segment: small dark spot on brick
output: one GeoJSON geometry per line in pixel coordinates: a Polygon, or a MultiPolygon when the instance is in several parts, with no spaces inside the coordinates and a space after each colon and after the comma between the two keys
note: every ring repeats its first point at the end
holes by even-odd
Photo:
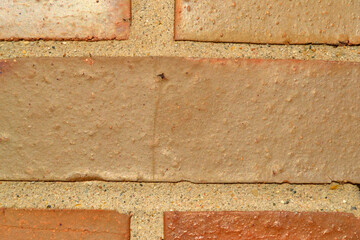
{"type": "Polygon", "coordinates": [[[160,73],[162,74],[158,74],[157,76],[164,80],[165,79],[167,78],[165,77],[164,73],[160,73]]]}

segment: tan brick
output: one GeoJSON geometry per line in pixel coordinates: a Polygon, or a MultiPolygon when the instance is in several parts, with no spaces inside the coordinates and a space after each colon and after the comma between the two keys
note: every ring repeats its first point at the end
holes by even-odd
{"type": "Polygon", "coordinates": [[[152,58],[99,58],[93,59],[71,58],[33,58],[5,61],[1,62],[0,88],[0,179],[25,180],[68,180],[91,179],[122,180],[151,180],[153,171],[151,143],[153,139],[154,104],[157,93],[154,89],[156,76],[152,58]]]}
{"type": "Polygon", "coordinates": [[[353,214],[341,213],[309,212],[296,213],[294,212],[166,212],[164,215],[164,230],[165,240],[216,239],[225,239],[229,240],[248,239],[258,239],[271,240],[275,239],[292,240],[302,240],[306,239],[317,240],[325,240],[347,239],[355,240],[360,239],[360,219],[355,217],[353,214]]]}
{"type": "Polygon", "coordinates": [[[360,182],[360,130],[359,126],[360,106],[360,63],[286,60],[239,60],[201,59],[174,59],[162,62],[161,67],[167,79],[162,86],[162,94],[158,107],[156,123],[156,156],[155,179],[165,181],[187,180],[197,182],[316,182],[345,181],[360,182]]]}
{"type": "Polygon", "coordinates": [[[208,41],[221,42],[239,42],[252,43],[295,44],[314,43],[337,44],[341,43],[350,44],[360,44],[360,37],[359,33],[360,25],[360,2],[351,0],[334,0],[320,1],[316,0],[286,1],[260,0],[256,1],[248,0],[204,0],[200,1],[192,0],[176,0],[175,29],[175,40],[182,40],[208,41]]]}
{"type": "Polygon", "coordinates": [[[215,182],[271,182],[322,183],[334,181],[360,183],[360,133],[359,124],[360,104],[360,63],[286,60],[242,60],[167,58],[126,58],[83,59],[75,58],[50,58],[9,60],[0,62],[0,179],[9,180],[68,180],[91,179],[122,180],[215,182]]]}
{"type": "Polygon", "coordinates": [[[94,1],[72,0],[43,1],[13,0],[5,0],[0,2],[0,39],[10,40],[27,39],[50,39],[59,40],[63,39],[70,40],[94,40],[117,39],[117,40],[128,39],[130,22],[130,0],[108,0],[94,1]]]}
{"type": "Polygon", "coordinates": [[[62,239],[71,240],[87,239],[88,240],[116,240],[130,240],[130,216],[121,214],[115,211],[99,210],[50,210],[28,209],[0,209],[0,238],[3,240],[34,240],[47,239],[58,240],[62,239]]]}

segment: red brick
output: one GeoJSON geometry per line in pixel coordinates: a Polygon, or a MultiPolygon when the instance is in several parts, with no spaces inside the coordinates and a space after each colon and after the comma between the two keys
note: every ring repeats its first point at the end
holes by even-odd
{"type": "Polygon", "coordinates": [[[203,0],[199,1],[193,0],[176,0],[175,29],[175,40],[182,40],[229,42],[262,43],[287,44],[321,43],[330,44],[360,44],[360,20],[359,16],[360,8],[360,2],[349,0],[328,0],[324,1],[312,0],[301,1],[247,0],[203,0]]]}
{"type": "Polygon", "coordinates": [[[67,0],[48,1],[8,0],[0,1],[0,39],[11,40],[25,39],[28,40],[36,39],[67,40],[97,40],[118,39],[116,40],[128,39],[130,22],[130,0],[103,0],[99,1],[67,0]]]}
{"type": "Polygon", "coordinates": [[[62,239],[67,240],[77,240],[81,239],[92,240],[100,240],[104,239],[109,240],[130,240],[130,216],[121,214],[115,211],[99,210],[52,210],[18,209],[0,209],[0,240],[34,240],[47,239],[58,240],[62,239]]]}
{"type": "Polygon", "coordinates": [[[165,240],[215,239],[238,240],[252,239],[273,240],[336,240],[341,239],[356,240],[360,239],[360,219],[355,217],[353,214],[343,213],[305,212],[300,213],[290,212],[166,212],[164,216],[164,230],[165,240]]]}

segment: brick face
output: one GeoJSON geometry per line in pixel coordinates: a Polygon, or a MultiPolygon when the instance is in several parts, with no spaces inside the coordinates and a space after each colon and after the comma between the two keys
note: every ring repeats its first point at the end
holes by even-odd
{"type": "Polygon", "coordinates": [[[98,240],[102,239],[113,240],[130,240],[130,220],[129,216],[118,213],[114,211],[98,210],[52,210],[18,209],[0,209],[0,239],[5,240],[18,240],[49,239],[58,240],[62,239],[71,240],[85,239],[90,240],[98,240]]]}
{"type": "Polygon", "coordinates": [[[344,181],[360,182],[359,148],[360,136],[357,117],[360,112],[360,64],[350,63],[315,61],[267,60],[174,59],[162,63],[160,72],[164,73],[167,79],[162,86],[162,94],[158,106],[156,124],[156,140],[158,145],[155,149],[156,157],[155,178],[164,181],[188,180],[195,182],[315,182],[344,181]]]}
{"type": "Polygon", "coordinates": [[[355,240],[360,239],[360,219],[351,214],[341,213],[305,212],[301,213],[287,212],[166,212],[164,216],[164,230],[165,240],[215,239],[237,240],[240,239],[262,239],[271,240],[275,239],[290,240],[302,240],[306,239],[317,240],[325,240],[347,239],[355,240]]]}
{"type": "Polygon", "coordinates": [[[0,79],[0,135],[0,179],[11,180],[83,180],[95,179],[120,180],[218,182],[279,182],[320,183],[338,181],[360,182],[359,148],[360,136],[358,125],[360,94],[360,64],[339,62],[280,60],[233,60],[170,58],[158,57],[128,58],[43,58],[2,61],[0,79]]]}
{"type": "Polygon", "coordinates": [[[127,58],[101,58],[95,59],[73,58],[34,58],[3,62],[3,72],[0,76],[0,86],[2,94],[0,102],[0,112],[7,115],[0,120],[2,140],[0,144],[0,179],[45,180],[86,180],[93,179],[124,180],[152,179],[151,142],[153,138],[154,100],[156,96],[153,80],[156,76],[151,59],[127,58]]]}
{"type": "Polygon", "coordinates": [[[201,1],[191,0],[176,0],[175,35],[175,40],[184,40],[228,42],[291,44],[317,43],[334,44],[360,44],[360,37],[359,33],[360,25],[360,20],[359,16],[360,8],[360,2],[349,0],[334,0],[320,1],[316,0],[296,1],[284,1],[262,0],[255,1],[249,0],[233,0],[229,1],[219,0],[205,0],[201,1]]]}
{"type": "Polygon", "coordinates": [[[0,2],[0,39],[10,40],[27,39],[44,39],[59,40],[63,39],[68,40],[98,40],[115,39],[120,40],[128,38],[130,29],[130,0],[111,0],[93,1],[71,0],[43,1],[11,0],[5,0],[0,2]]]}

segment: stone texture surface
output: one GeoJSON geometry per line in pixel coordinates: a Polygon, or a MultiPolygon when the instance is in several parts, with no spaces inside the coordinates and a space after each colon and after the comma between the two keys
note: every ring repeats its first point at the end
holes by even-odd
{"type": "Polygon", "coordinates": [[[164,216],[164,230],[165,240],[209,239],[225,239],[229,240],[246,239],[282,239],[301,240],[305,239],[318,240],[328,239],[326,240],[347,239],[356,240],[360,238],[360,219],[355,217],[353,214],[339,213],[303,212],[298,213],[290,212],[166,212],[164,216]]]}
{"type": "Polygon", "coordinates": [[[72,180],[89,179],[162,181],[227,182],[269,182],[324,183],[334,181],[360,182],[359,146],[360,138],[358,123],[360,108],[360,64],[322,61],[190,59],[180,58],[150,57],[146,58],[48,58],[11,60],[1,61],[0,90],[1,137],[0,146],[0,178],[4,180],[72,180]]]}
{"type": "Polygon", "coordinates": [[[74,240],[82,239],[93,240],[130,240],[130,217],[115,211],[99,210],[57,210],[23,209],[6,209],[4,208],[0,210],[0,238],[3,240],[23,240],[44,239],[61,240],[59,239],[74,240]]]}
{"type": "Polygon", "coordinates": [[[72,40],[98,40],[115,39],[120,40],[128,38],[130,29],[130,0],[109,0],[93,1],[71,0],[45,1],[8,0],[0,2],[0,39],[7,40],[32,39],[50,39],[59,40],[63,39],[72,40]]]}
{"type": "Polygon", "coordinates": [[[331,44],[360,44],[360,36],[359,32],[360,26],[360,2],[351,0],[336,0],[320,1],[316,0],[284,1],[262,0],[258,1],[246,0],[230,0],[232,1],[214,0],[201,1],[193,0],[176,0],[175,21],[175,39],[180,40],[210,41],[221,42],[236,42],[255,43],[290,44],[320,43],[331,44]]]}

